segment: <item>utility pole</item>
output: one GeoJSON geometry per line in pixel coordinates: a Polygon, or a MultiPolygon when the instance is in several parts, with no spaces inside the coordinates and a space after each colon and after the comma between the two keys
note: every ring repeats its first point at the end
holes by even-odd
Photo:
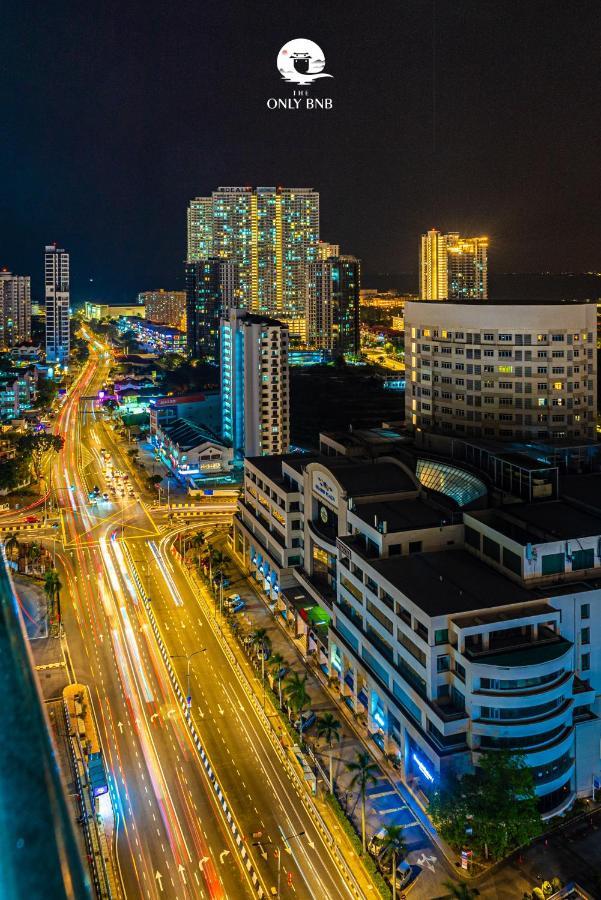
{"type": "MultiPolygon", "coordinates": [[[[276,846],[276,852],[278,861],[277,878],[277,892],[276,897],[279,899],[281,895],[281,850],[280,846],[276,846]]],[[[292,852],[288,842],[306,835],[304,830],[288,836],[282,835],[284,848],[288,853],[292,852]]],[[[274,844],[275,842],[271,840],[266,841],[259,841],[253,842],[253,846],[261,846],[269,844],[274,844]]]]}
{"type": "Polygon", "coordinates": [[[206,652],[206,648],[203,647],[196,650],[189,654],[180,654],[172,655],[170,659],[186,659],[187,663],[187,695],[186,693],[188,711],[188,715],[190,715],[191,703],[191,684],[190,680],[191,672],[191,661],[194,656],[201,653],[206,652]]]}

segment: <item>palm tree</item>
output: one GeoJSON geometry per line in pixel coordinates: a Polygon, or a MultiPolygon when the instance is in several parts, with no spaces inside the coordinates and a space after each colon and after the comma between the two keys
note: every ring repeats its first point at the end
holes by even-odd
{"type": "Polygon", "coordinates": [[[14,558],[14,551],[17,550],[18,552],[19,545],[18,536],[14,533],[10,533],[7,537],[5,541],[5,548],[7,556],[10,555],[11,560],[15,559],[14,558]]]}
{"type": "Polygon", "coordinates": [[[286,697],[290,708],[298,714],[299,718],[299,729],[301,744],[303,735],[303,712],[310,702],[310,697],[306,688],[306,684],[308,676],[306,673],[301,676],[293,670],[286,679],[284,689],[284,694],[286,697]]]}
{"type": "Polygon", "coordinates": [[[226,558],[223,552],[217,549],[210,549],[209,556],[209,560],[210,564],[213,568],[213,570],[218,569],[222,572],[225,570],[226,558]]]}
{"type": "Polygon", "coordinates": [[[263,686],[263,706],[265,701],[265,661],[266,653],[271,649],[271,640],[266,629],[264,628],[257,628],[252,635],[251,646],[255,649],[255,653],[259,653],[261,660],[261,675],[263,686]]]}
{"type": "Polygon", "coordinates": [[[341,724],[331,712],[326,712],[323,716],[318,717],[316,725],[318,737],[325,739],[329,746],[329,771],[330,793],[334,793],[333,766],[333,743],[340,740],[340,734],[341,724]]]}
{"type": "Polygon", "coordinates": [[[365,855],[366,849],[366,792],[369,785],[375,783],[377,779],[376,773],[377,767],[368,753],[364,751],[357,751],[355,761],[346,764],[347,770],[353,774],[350,783],[351,788],[358,788],[361,801],[362,848],[365,855]]]}
{"type": "Polygon", "coordinates": [[[448,879],[447,881],[443,882],[443,886],[449,891],[448,896],[457,900],[472,900],[479,895],[480,891],[476,888],[472,888],[463,882],[456,883],[448,879]]]}
{"type": "Polygon", "coordinates": [[[271,648],[271,640],[266,629],[264,628],[257,628],[252,634],[252,645],[256,653],[260,653],[264,659],[266,651],[271,648]]]}
{"type": "Polygon", "coordinates": [[[391,857],[392,865],[392,878],[393,900],[396,900],[396,879],[397,864],[405,857],[407,850],[406,844],[403,835],[403,826],[393,825],[384,826],[384,835],[379,841],[381,848],[381,854],[380,858],[385,858],[391,857]]]}
{"type": "Polygon", "coordinates": [[[57,572],[54,569],[47,572],[45,576],[44,589],[48,603],[48,615],[51,616],[53,608],[56,590],[56,586],[59,581],[57,572]]]}
{"type": "Polygon", "coordinates": [[[200,564],[200,559],[202,550],[207,546],[207,540],[205,535],[202,531],[198,531],[192,538],[190,542],[191,546],[197,551],[197,568],[200,564]]]}
{"type": "Polygon", "coordinates": [[[279,701],[280,709],[282,705],[282,680],[280,672],[287,662],[281,654],[276,652],[269,657],[268,665],[272,673],[273,678],[277,680],[278,684],[279,701]]]}

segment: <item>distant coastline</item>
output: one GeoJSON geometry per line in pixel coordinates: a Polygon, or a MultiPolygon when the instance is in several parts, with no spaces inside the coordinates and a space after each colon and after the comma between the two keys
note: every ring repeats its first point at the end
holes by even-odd
{"type": "MultiPolygon", "coordinates": [[[[513,273],[505,274],[489,275],[489,294],[492,299],[521,300],[601,299],[601,274],[555,273],[513,273]]],[[[417,275],[409,273],[379,273],[371,274],[366,272],[362,278],[363,288],[375,288],[379,290],[397,290],[401,293],[417,293],[417,275]]]]}

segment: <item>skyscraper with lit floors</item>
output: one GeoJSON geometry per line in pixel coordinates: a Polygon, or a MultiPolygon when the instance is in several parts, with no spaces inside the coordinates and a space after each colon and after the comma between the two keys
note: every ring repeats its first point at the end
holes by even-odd
{"type": "Polygon", "coordinates": [[[21,342],[31,340],[31,310],[30,277],[15,275],[3,268],[0,272],[0,347],[12,347],[21,342]]]}
{"type": "Polygon", "coordinates": [[[287,452],[290,441],[289,412],[289,396],[288,329],[286,324],[265,316],[255,315],[245,310],[235,309],[221,322],[220,337],[221,344],[220,353],[222,415],[222,438],[233,445],[235,458],[239,460],[247,456],[268,455],[287,452]]]}
{"type": "Polygon", "coordinates": [[[454,299],[459,300],[488,299],[488,238],[484,236],[466,238],[455,232],[444,234],[435,229],[431,230],[421,236],[419,268],[420,274],[420,298],[427,300],[439,300],[454,299]]]}
{"type": "Polygon", "coordinates": [[[64,365],[68,363],[70,348],[70,304],[69,253],[65,250],[60,248],[54,243],[45,247],[45,303],[46,325],[46,359],[49,364],[53,365],[57,364],[64,365]]]}
{"type": "Polygon", "coordinates": [[[310,348],[326,350],[338,356],[348,353],[355,354],[359,352],[359,341],[360,261],[351,255],[337,255],[318,260],[309,266],[306,315],[307,327],[307,343],[310,348]]]}
{"type": "Polygon", "coordinates": [[[222,186],[209,197],[192,199],[188,212],[188,262],[214,256],[233,261],[238,265],[240,290],[243,303],[252,312],[284,319],[288,322],[290,331],[304,337],[306,287],[309,264],[316,260],[319,237],[319,194],[311,188],[222,186]]]}
{"type": "Polygon", "coordinates": [[[186,296],[187,348],[192,358],[204,358],[212,362],[219,362],[219,333],[221,317],[228,317],[231,309],[240,305],[238,282],[238,267],[233,261],[216,257],[213,257],[185,264],[186,296]]]}

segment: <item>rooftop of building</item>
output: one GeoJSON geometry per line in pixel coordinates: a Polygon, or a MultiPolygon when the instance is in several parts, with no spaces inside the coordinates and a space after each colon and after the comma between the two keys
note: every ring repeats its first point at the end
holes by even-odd
{"type": "Polygon", "coordinates": [[[187,452],[203,443],[209,442],[224,446],[225,444],[211,429],[206,426],[195,423],[183,418],[177,418],[161,427],[162,432],[168,437],[170,441],[177,445],[181,451],[187,452]]]}
{"type": "Polygon", "coordinates": [[[285,480],[282,468],[283,462],[301,476],[309,463],[319,463],[331,472],[348,496],[354,498],[414,491],[419,490],[419,485],[405,468],[392,462],[375,460],[370,462],[358,462],[354,459],[340,456],[330,457],[319,454],[295,454],[253,457],[247,458],[248,462],[260,471],[268,479],[276,483],[284,484],[285,480]]]}
{"type": "Polygon", "coordinates": [[[372,528],[376,528],[387,534],[399,532],[410,531],[439,526],[450,523],[451,515],[437,508],[420,498],[415,499],[380,501],[361,503],[357,504],[353,511],[355,515],[372,528]]]}
{"type": "MultiPolygon", "coordinates": [[[[479,612],[475,614],[456,619],[455,622],[458,627],[462,629],[511,621],[515,619],[515,611],[511,610],[497,610],[492,612],[479,612]]],[[[545,602],[530,605],[519,618],[533,618],[541,616],[546,616],[549,620],[559,616],[559,611],[555,609],[545,602]]]]}
{"type": "Polygon", "coordinates": [[[579,505],[601,510],[601,473],[588,473],[584,474],[564,476],[560,480],[560,485],[559,492],[562,497],[579,505]]]}
{"type": "Polygon", "coordinates": [[[324,432],[320,434],[320,438],[326,438],[344,447],[351,448],[360,448],[372,446],[383,447],[400,443],[409,443],[410,439],[409,435],[403,435],[391,429],[385,428],[375,428],[373,429],[355,429],[346,431],[324,432]]]}
{"type": "Polygon", "coordinates": [[[321,457],[314,455],[306,455],[297,453],[266,456],[247,457],[245,461],[249,463],[263,475],[267,479],[278,486],[286,492],[292,492],[295,490],[286,480],[283,471],[283,465],[284,463],[290,467],[301,476],[306,465],[310,462],[315,461],[321,457]]]}
{"type": "Polygon", "coordinates": [[[266,315],[261,315],[244,311],[244,315],[239,317],[239,320],[244,324],[252,324],[263,325],[271,327],[287,327],[287,323],[266,315]]]}
{"type": "Polygon", "coordinates": [[[488,566],[465,549],[450,549],[436,552],[420,553],[404,556],[396,556],[373,561],[371,567],[431,617],[441,616],[528,602],[533,599],[533,595],[527,590],[488,566]]]}
{"type": "Polygon", "coordinates": [[[356,498],[362,496],[414,491],[418,489],[419,485],[412,475],[403,467],[392,462],[375,460],[371,462],[362,462],[358,463],[351,460],[338,457],[331,458],[325,457],[321,461],[341,485],[349,497],[356,498]]]}
{"type": "Polygon", "coordinates": [[[469,513],[470,515],[514,541],[524,546],[530,543],[536,543],[575,539],[601,535],[601,516],[563,500],[551,500],[538,503],[528,503],[513,504],[503,509],[491,509],[469,513]]]}

